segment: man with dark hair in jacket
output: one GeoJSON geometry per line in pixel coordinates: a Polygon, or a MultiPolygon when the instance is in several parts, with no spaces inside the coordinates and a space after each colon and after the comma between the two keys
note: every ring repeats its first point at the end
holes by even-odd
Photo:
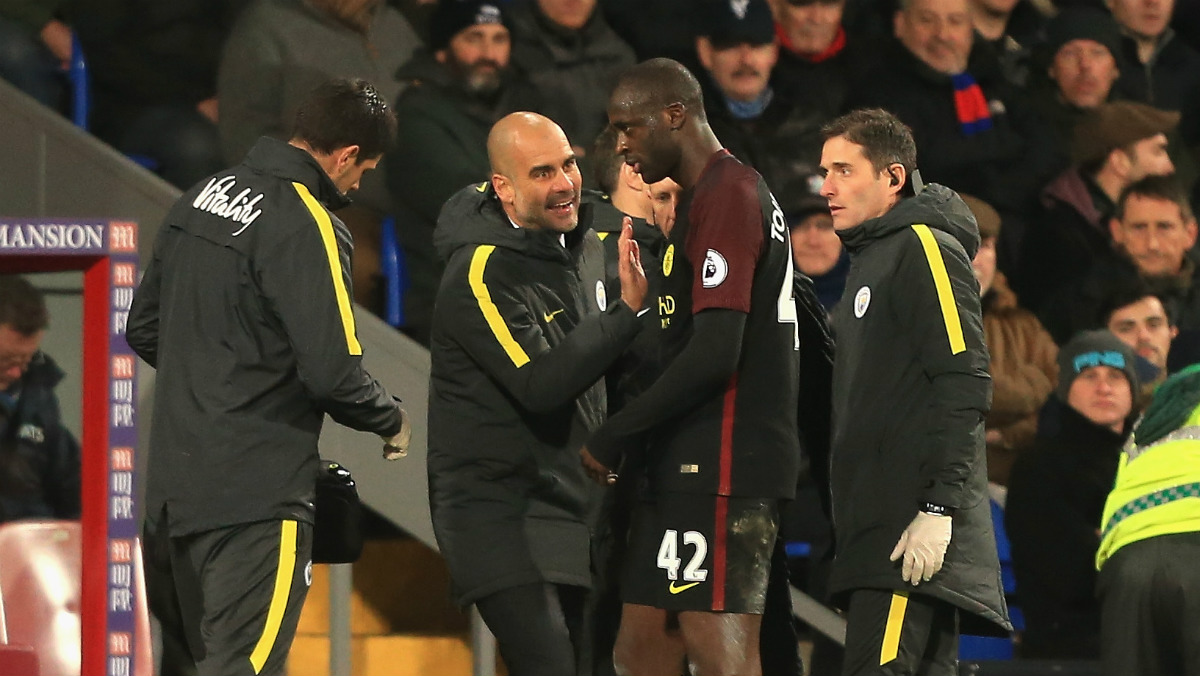
{"type": "Polygon", "coordinates": [[[487,137],[492,180],[463,188],[446,203],[434,239],[447,262],[435,306],[431,344],[429,492],[434,531],[452,576],[454,601],[462,605],[474,604],[497,639],[501,654],[513,676],[575,673],[582,643],[582,610],[586,591],[591,585],[591,550],[587,517],[598,497],[579,466],[577,450],[607,414],[603,375],[637,336],[647,287],[628,218],[620,236],[620,298],[609,299],[605,283],[604,249],[589,225],[590,211],[581,211],[581,179],[576,156],[560,126],[540,115],[522,112],[504,117],[487,137]]]}
{"type": "Polygon", "coordinates": [[[26,518],[77,519],[80,514],[80,450],[78,442],[62,423],[58,399],[53,389],[64,375],[53,360],[39,349],[49,321],[46,306],[40,292],[22,276],[0,276],[0,522],[26,518]]]}
{"type": "Polygon", "coordinates": [[[849,606],[844,674],[956,674],[958,627],[970,632],[1011,630],[1000,586],[999,566],[987,497],[983,422],[992,399],[978,288],[971,261],[981,241],[972,213],[956,193],[938,184],[921,189],[914,174],[917,152],[909,128],[888,112],[871,108],[850,113],[827,125],[821,165],[826,177],[820,193],[828,199],[836,230],[852,256],[845,298],[833,312],[838,338],[833,381],[833,428],[831,481],[837,550],[830,587],[849,606]]]}
{"type": "Polygon", "coordinates": [[[345,192],[356,189],[364,172],[374,168],[396,134],[395,118],[375,88],[365,81],[338,79],[320,85],[300,107],[290,142],[262,137],[241,164],[193,186],[170,210],[155,242],[155,251],[131,307],[126,339],[137,354],[157,370],[146,494],[145,550],[148,603],[161,622],[167,649],[181,650],[200,676],[282,674],[311,576],[318,436],[326,413],[341,424],[383,436],[385,458],[402,456],[411,433],[405,413],[364,367],[351,304],[350,233],[332,211],[348,203],[345,192]]]}

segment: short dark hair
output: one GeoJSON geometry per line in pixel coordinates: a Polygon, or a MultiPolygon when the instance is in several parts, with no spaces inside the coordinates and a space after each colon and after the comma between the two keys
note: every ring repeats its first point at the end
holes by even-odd
{"type": "Polygon", "coordinates": [[[864,154],[876,172],[884,172],[890,165],[898,163],[904,167],[907,176],[911,177],[916,166],[917,150],[910,128],[892,114],[882,109],[857,109],[835,119],[823,127],[821,131],[825,141],[840,136],[863,148],[864,154]]]}
{"type": "Polygon", "coordinates": [[[48,313],[42,294],[28,280],[18,275],[0,275],[0,325],[6,325],[22,335],[29,336],[47,328],[49,321],[48,313]]]}
{"type": "Polygon", "coordinates": [[[1095,328],[1106,328],[1113,314],[1119,310],[1149,297],[1156,297],[1162,305],[1170,326],[1175,326],[1177,309],[1169,300],[1160,294],[1141,276],[1131,270],[1126,272],[1120,272],[1112,276],[1105,286],[1105,295],[1100,305],[1095,328]]]}
{"type": "Polygon", "coordinates": [[[396,139],[397,125],[394,113],[372,84],[362,79],[339,78],[324,82],[312,91],[298,109],[291,138],[302,141],[319,153],[329,153],[353,145],[360,146],[358,161],[377,158],[392,146],[396,139]]]}
{"type": "Polygon", "coordinates": [[[632,66],[621,73],[613,92],[636,93],[637,99],[630,99],[636,109],[656,112],[675,103],[681,103],[694,118],[701,122],[707,123],[702,91],[698,80],[685,66],[670,58],[654,58],[632,66]]]}
{"type": "Polygon", "coordinates": [[[1116,205],[1115,218],[1119,220],[1124,219],[1126,205],[1130,197],[1134,196],[1157,199],[1174,203],[1179,207],[1183,221],[1188,222],[1194,220],[1193,212],[1187,195],[1183,187],[1173,175],[1166,176],[1147,176],[1124,188],[1121,192],[1116,205]]]}
{"type": "Polygon", "coordinates": [[[592,156],[594,167],[594,178],[599,188],[604,192],[610,195],[614,192],[619,179],[621,165],[624,161],[622,157],[616,153],[617,134],[611,126],[606,126],[597,137],[593,145],[592,156]]]}

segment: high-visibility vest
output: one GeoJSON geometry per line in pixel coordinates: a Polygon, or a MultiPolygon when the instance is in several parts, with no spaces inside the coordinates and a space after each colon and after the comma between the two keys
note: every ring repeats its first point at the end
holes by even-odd
{"type": "Polygon", "coordinates": [[[1181,428],[1147,446],[1135,446],[1132,436],[1122,453],[1113,489],[1107,498],[1100,527],[1101,541],[1096,557],[1097,570],[1124,545],[1161,535],[1200,531],[1200,407],[1181,428]]]}

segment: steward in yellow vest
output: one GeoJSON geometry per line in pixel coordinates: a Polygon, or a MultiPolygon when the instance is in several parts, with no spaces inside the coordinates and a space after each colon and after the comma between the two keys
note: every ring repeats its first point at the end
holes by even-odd
{"type": "Polygon", "coordinates": [[[1200,365],[1193,365],[1169,378],[1156,390],[1154,398],[1122,454],[1114,488],[1107,498],[1100,527],[1101,541],[1095,560],[1100,573],[1098,588],[1102,606],[1102,658],[1106,675],[1200,674],[1200,433],[1200,365]]]}

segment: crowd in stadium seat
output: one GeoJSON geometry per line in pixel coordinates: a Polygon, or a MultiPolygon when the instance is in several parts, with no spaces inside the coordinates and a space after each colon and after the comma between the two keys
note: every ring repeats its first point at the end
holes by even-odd
{"type": "Polygon", "coordinates": [[[260,134],[286,139],[296,104],[314,85],[331,76],[365,77],[396,103],[400,140],[358,194],[358,211],[345,217],[356,237],[355,286],[357,299],[377,309],[379,218],[391,215],[410,266],[406,332],[424,342],[441,267],[432,245],[432,229],[442,202],[465,184],[489,179],[486,136],[492,123],[513,110],[535,110],[559,122],[584,163],[606,120],[607,94],[620,70],[642,59],[664,55],[682,61],[701,79],[711,126],[728,149],[763,175],[789,216],[797,267],[813,278],[826,309],[838,303],[849,262],[832,231],[820,188],[821,125],[856,107],[887,108],[913,129],[922,177],[967,194],[985,243],[976,261],[995,386],[987,439],[993,497],[1002,506],[1012,478],[1010,528],[1017,576],[1015,602],[1025,606],[1037,639],[1025,644],[1025,655],[1099,659],[1099,607],[1085,602],[1094,583],[1078,576],[1100,545],[1099,518],[1122,446],[1147,399],[1137,384],[1157,383],[1200,358],[1200,294],[1195,210],[1200,193],[1200,4],[1178,0],[506,0],[468,3],[471,13],[428,0],[0,0],[0,75],[47,106],[65,110],[69,97],[65,69],[76,34],[93,75],[93,133],[127,154],[150,158],[149,166],[180,188],[239,160],[260,134]],[[1082,375],[1077,361],[1062,361],[1060,346],[1082,355],[1078,342],[1115,337],[1127,345],[1125,367],[1099,366],[1126,375],[1131,404],[1115,422],[1093,419],[1068,396],[1082,375]],[[1039,490],[1063,498],[1073,535],[1071,551],[1047,552],[1066,536],[1048,532],[1039,490]],[[1073,598],[1029,597],[1041,585],[1060,589],[1063,577],[1083,586],[1073,598]],[[495,20],[477,20],[485,5],[495,20]]]}

